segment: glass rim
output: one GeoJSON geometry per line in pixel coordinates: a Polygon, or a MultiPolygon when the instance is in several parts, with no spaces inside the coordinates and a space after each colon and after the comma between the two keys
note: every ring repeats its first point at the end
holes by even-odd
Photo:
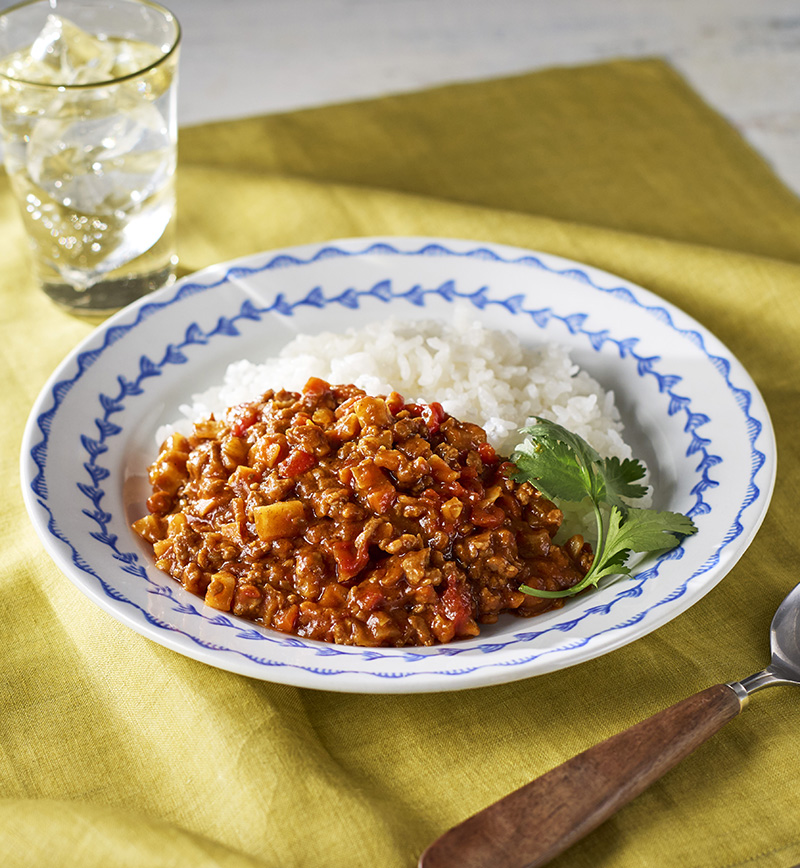
{"type": "MultiPolygon", "coordinates": [[[[6,81],[22,85],[63,92],[86,90],[111,86],[120,83],[138,78],[148,72],[157,68],[178,51],[182,37],[182,29],[179,21],[173,12],[153,0],[123,0],[127,4],[149,7],[162,14],[166,20],[174,23],[175,33],[168,50],[163,52],[158,58],[151,63],[133,72],[112,78],[103,79],[99,81],[86,83],[60,84],[30,80],[14,76],[7,75],[0,70],[0,80],[6,81]]],[[[48,3],[50,0],[23,0],[0,13],[0,21],[19,9],[43,3],[48,3]]],[[[53,11],[58,11],[56,6],[53,11]]]]}

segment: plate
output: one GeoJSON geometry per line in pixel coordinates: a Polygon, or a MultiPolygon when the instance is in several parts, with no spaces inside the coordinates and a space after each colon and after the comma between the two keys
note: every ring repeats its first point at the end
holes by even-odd
{"type": "Polygon", "coordinates": [[[775,478],[775,441],[768,412],[754,383],[730,351],[700,324],[649,291],[594,268],[538,252],[486,243],[434,238],[358,238],[268,252],[209,268],[135,303],[108,320],[63,361],[38,397],[25,430],[21,474],[26,506],[45,547],[65,575],[97,605],[140,634],[191,658],[254,678],[311,688],[366,693],[445,691],[496,684],[558,670],[607,653],[649,633],[689,608],[724,577],[749,545],[767,510],[775,478]],[[335,646],[280,634],[209,608],[154,566],[148,547],[130,529],[130,521],[143,514],[147,488],[145,469],[156,455],[155,432],[192,394],[221,381],[227,363],[244,357],[257,361],[277,353],[295,334],[339,330],[389,316],[449,320],[455,303],[468,304],[485,326],[514,330],[528,346],[553,341],[569,347],[574,360],[614,393],[635,455],[650,465],[655,507],[691,514],[699,531],[665,556],[642,561],[633,575],[569,600],[563,608],[529,620],[506,616],[475,639],[438,647],[394,649],[335,646]]]}

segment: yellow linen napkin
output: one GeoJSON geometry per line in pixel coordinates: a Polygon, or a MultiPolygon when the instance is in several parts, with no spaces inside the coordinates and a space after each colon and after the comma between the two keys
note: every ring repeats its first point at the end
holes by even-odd
{"type": "MultiPolygon", "coordinates": [[[[407,234],[473,238],[545,250],[600,266],[646,286],[690,313],[719,336],[745,364],[766,398],[778,434],[779,476],[771,509],[752,547],[721,584],[693,608],[646,638],[575,668],[512,684],[438,695],[360,696],[297,689],[247,679],[188,660],[129,631],[83,597],[51,563],[26,519],[16,479],[21,432],[31,404],[51,370],[90,328],[55,309],[33,286],[23,254],[24,238],[5,180],[0,183],[0,300],[0,353],[6,373],[3,409],[0,602],[3,661],[0,707],[0,850],[3,866],[230,866],[234,868],[411,868],[426,845],[450,826],[577,752],[701,688],[745,676],[767,664],[769,622],[779,601],[799,578],[796,492],[800,484],[800,453],[795,432],[800,406],[800,204],[726,122],[705,106],[670,68],[655,60],[564,69],[181,131],[179,249],[184,271],[272,247],[357,235],[407,234]]],[[[553,864],[565,868],[791,867],[800,861],[798,806],[800,693],[783,687],[755,697],[746,712],[643,795],[553,864]]]]}

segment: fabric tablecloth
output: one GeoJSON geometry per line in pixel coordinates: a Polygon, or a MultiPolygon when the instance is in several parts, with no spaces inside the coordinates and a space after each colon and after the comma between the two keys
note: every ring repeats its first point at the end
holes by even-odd
{"type": "MultiPolygon", "coordinates": [[[[3,368],[0,605],[0,862],[4,866],[152,866],[250,868],[411,868],[426,845],[453,824],[590,745],[705,686],[744,677],[768,663],[768,630],[775,607],[799,578],[796,492],[800,486],[800,350],[800,203],[728,123],[706,106],[671,68],[656,59],[556,69],[514,77],[182,130],[179,165],[179,251],[183,274],[225,259],[287,245],[365,235],[433,235],[506,243],[554,253],[604,268],[644,286],[685,310],[717,335],[746,366],[766,399],[777,433],[779,473],[771,508],[753,544],[724,580],[690,610],[643,639],[577,667],[513,683],[454,693],[369,696],[307,690],[247,679],[185,658],[136,634],[94,606],[52,564],[26,516],[17,479],[22,430],[33,401],[54,367],[92,328],[55,308],[32,283],[23,232],[5,180],[0,181],[0,352],[3,368]]],[[[756,696],[743,714],[630,805],[552,864],[574,868],[790,866],[800,862],[800,691],[780,687],[756,696]]]]}

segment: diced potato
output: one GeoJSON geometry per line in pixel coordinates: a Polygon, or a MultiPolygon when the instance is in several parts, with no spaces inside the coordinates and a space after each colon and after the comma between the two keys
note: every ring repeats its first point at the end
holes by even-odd
{"type": "Polygon", "coordinates": [[[223,462],[227,469],[232,469],[245,464],[247,460],[249,447],[248,442],[242,437],[230,436],[224,438],[221,443],[221,450],[223,462]]]}
{"type": "Polygon", "coordinates": [[[356,403],[354,409],[356,415],[362,427],[373,425],[380,427],[386,426],[391,423],[391,416],[386,406],[385,400],[375,397],[369,396],[365,396],[356,403]]]}
{"type": "Polygon", "coordinates": [[[437,481],[444,482],[453,482],[457,480],[459,476],[459,471],[453,469],[439,456],[435,454],[430,457],[429,462],[432,475],[437,481]]]}
{"type": "Polygon", "coordinates": [[[188,522],[185,514],[181,513],[175,513],[167,517],[168,531],[169,536],[175,537],[184,534],[188,527],[188,522]]]}
{"type": "Polygon", "coordinates": [[[224,428],[224,422],[218,421],[211,417],[211,418],[198,421],[194,427],[194,433],[198,438],[207,439],[213,439],[217,437],[224,428]]]}
{"type": "Polygon", "coordinates": [[[149,514],[134,522],[132,526],[135,531],[147,541],[152,544],[164,538],[167,530],[167,523],[164,518],[156,515],[149,514]]]}
{"type": "Polygon", "coordinates": [[[207,605],[222,611],[230,611],[236,585],[236,580],[235,576],[228,572],[225,571],[214,574],[205,594],[204,601],[207,605]]]}
{"type": "Polygon", "coordinates": [[[486,492],[486,496],[480,503],[481,506],[486,506],[495,502],[495,501],[502,493],[500,486],[493,486],[486,492]]]}
{"type": "Polygon", "coordinates": [[[161,457],[148,469],[149,480],[154,489],[174,494],[187,478],[186,464],[188,456],[184,453],[170,452],[161,457]]]}
{"type": "Polygon", "coordinates": [[[454,523],[460,516],[464,507],[462,501],[455,497],[453,497],[446,501],[442,506],[442,514],[447,522],[454,523]]]}
{"type": "Polygon", "coordinates": [[[297,536],[302,532],[305,526],[305,510],[302,502],[295,500],[255,507],[254,512],[254,519],[256,532],[260,539],[266,541],[297,536]]]}
{"type": "Polygon", "coordinates": [[[174,540],[167,538],[162,540],[158,540],[153,543],[154,554],[155,554],[157,560],[162,558],[174,545],[174,540]]]}
{"type": "Polygon", "coordinates": [[[190,445],[186,437],[181,434],[174,432],[165,439],[160,448],[160,453],[179,453],[186,457],[190,451],[190,445]]]}
{"type": "Polygon", "coordinates": [[[256,464],[264,465],[268,468],[274,468],[288,453],[288,448],[285,437],[281,434],[271,434],[259,438],[252,448],[251,454],[252,462],[256,464]]]}

